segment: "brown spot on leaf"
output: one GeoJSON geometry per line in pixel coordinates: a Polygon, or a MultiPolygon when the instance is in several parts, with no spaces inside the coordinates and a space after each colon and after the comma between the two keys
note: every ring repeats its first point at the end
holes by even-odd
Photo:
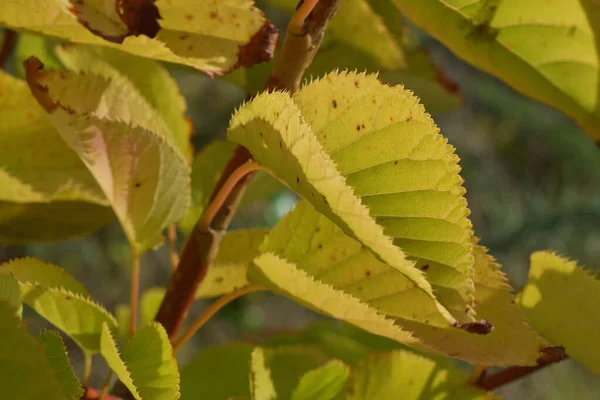
{"type": "Polygon", "coordinates": [[[140,182],[136,182],[134,186],[137,188],[138,188],[142,185],[141,184],[140,182]]]}
{"type": "Polygon", "coordinates": [[[128,28],[132,35],[145,35],[153,39],[161,28],[157,20],[161,19],[158,9],[154,3],[154,0],[118,0],[117,5],[117,10],[121,18],[128,28]]]}
{"type": "MultiPolygon", "coordinates": [[[[420,268],[422,272],[423,271],[427,271],[429,267],[429,266],[430,265],[426,264],[424,265],[420,268]]],[[[396,164],[399,162],[397,161],[394,163],[396,164]]]]}
{"type": "Polygon", "coordinates": [[[366,270],[365,272],[365,276],[369,277],[369,275],[370,277],[372,273],[371,270],[366,270]]]}
{"type": "Polygon", "coordinates": [[[253,35],[248,43],[238,48],[238,60],[236,64],[232,66],[230,70],[232,70],[241,66],[247,68],[259,63],[272,60],[278,36],[278,30],[269,21],[265,21],[261,28],[253,35]]]}
{"type": "Polygon", "coordinates": [[[332,106],[333,108],[337,108],[337,103],[335,99],[332,101],[332,106]]]}
{"type": "Polygon", "coordinates": [[[461,324],[457,322],[453,326],[461,329],[471,333],[483,335],[490,333],[495,327],[485,319],[481,319],[480,321],[473,322],[461,324]]]}
{"type": "Polygon", "coordinates": [[[218,13],[216,11],[212,11],[209,13],[209,17],[212,19],[217,19],[218,17],[218,13]]]}
{"type": "Polygon", "coordinates": [[[359,133],[361,129],[361,127],[360,123],[359,125],[357,125],[356,129],[359,133]]]}
{"type": "Polygon", "coordinates": [[[224,280],[224,278],[219,276],[220,277],[216,277],[214,280],[215,283],[219,284],[223,282],[224,280]]]}

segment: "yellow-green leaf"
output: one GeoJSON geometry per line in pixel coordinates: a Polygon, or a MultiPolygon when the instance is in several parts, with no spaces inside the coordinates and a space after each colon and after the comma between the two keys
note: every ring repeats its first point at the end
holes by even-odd
{"type": "Polygon", "coordinates": [[[132,393],[137,400],[174,400],[180,398],[179,387],[179,373],[173,351],[167,335],[162,325],[154,322],[138,330],[130,340],[124,346],[122,355],[119,355],[118,349],[108,325],[104,325],[102,332],[101,354],[118,377],[132,393]]]}
{"type": "Polygon", "coordinates": [[[600,139],[600,17],[598,0],[560,0],[549,3],[544,0],[531,0],[524,2],[517,0],[492,1],[434,0],[425,0],[417,2],[410,0],[393,0],[399,9],[413,22],[438,39],[460,57],[479,68],[500,78],[516,89],[525,94],[559,109],[577,121],[582,128],[596,140],[600,139]]]}
{"type": "Polygon", "coordinates": [[[31,31],[75,42],[107,46],[140,56],[187,65],[212,73],[221,73],[243,65],[247,66],[270,59],[276,31],[265,19],[261,12],[248,0],[215,0],[199,2],[188,0],[159,0],[155,2],[137,2],[121,8],[123,15],[118,16],[117,0],[88,0],[73,2],[66,0],[49,0],[41,2],[33,2],[17,0],[4,0],[0,24],[13,29],[31,31]],[[136,9],[138,3],[142,8],[136,9]],[[248,46],[251,41],[254,46],[248,46]],[[79,14],[79,21],[75,14],[79,14]]]}
{"type": "Polygon", "coordinates": [[[141,96],[131,91],[119,80],[109,80],[99,75],[43,71],[39,70],[39,61],[31,58],[28,62],[28,82],[33,93],[47,111],[51,121],[65,142],[74,149],[96,179],[117,215],[132,247],[139,253],[155,247],[161,243],[163,238],[161,232],[166,226],[181,219],[185,214],[189,205],[189,180],[187,163],[182,154],[165,136],[161,117],[139,101],[141,96]]]}
{"type": "Polygon", "coordinates": [[[346,399],[351,400],[372,400],[397,398],[398,394],[402,393],[402,399],[410,400],[427,399],[490,399],[494,396],[478,390],[467,384],[468,376],[449,364],[436,365],[434,361],[404,350],[373,355],[353,369],[351,376],[346,399]]]}
{"type": "Polygon", "coordinates": [[[292,400],[335,400],[343,389],[349,374],[349,370],[347,366],[338,360],[333,360],[323,366],[305,373],[300,380],[298,385],[292,395],[292,400]]]}
{"type": "Polygon", "coordinates": [[[61,337],[57,332],[49,330],[44,330],[38,337],[38,341],[42,344],[47,359],[53,368],[57,376],[66,400],[76,400],[80,399],[83,393],[83,389],[79,380],[76,376],[70,363],[66,348],[61,337]]]}
{"type": "Polygon", "coordinates": [[[0,242],[19,243],[43,240],[60,240],[88,233],[109,222],[114,216],[102,191],[76,153],[65,144],[31,94],[25,82],[0,71],[0,121],[0,156],[2,163],[0,170],[0,242]]]}
{"type": "Polygon", "coordinates": [[[226,233],[222,240],[216,257],[208,271],[196,294],[196,298],[216,297],[231,292],[248,284],[247,275],[248,268],[254,258],[259,252],[259,248],[269,229],[259,228],[254,229],[231,231],[226,233]]]}
{"type": "Polygon", "coordinates": [[[12,275],[19,283],[24,284],[40,285],[44,287],[53,288],[61,288],[80,295],[89,297],[88,291],[75,278],[62,268],[35,258],[25,258],[15,259],[0,265],[0,273],[12,275]]]}
{"type": "Polygon", "coordinates": [[[600,298],[600,280],[589,272],[580,267],[574,262],[549,252],[537,252],[532,254],[528,281],[526,285],[518,296],[517,302],[523,313],[534,329],[553,344],[564,347],[568,356],[578,361],[596,373],[600,375],[600,354],[597,350],[597,337],[599,328],[600,312],[598,305],[600,298]]]}
{"type": "Polygon", "coordinates": [[[100,335],[104,322],[115,329],[117,324],[113,316],[102,307],[86,296],[72,292],[66,289],[46,287],[37,284],[23,283],[21,287],[24,302],[40,315],[66,334],[87,353],[92,354],[97,353],[100,349],[100,335]]]}
{"type": "Polygon", "coordinates": [[[250,367],[250,392],[252,400],[273,400],[277,399],[277,395],[271,379],[271,372],[265,365],[265,360],[263,350],[259,348],[255,348],[251,354],[250,367]]]}
{"type": "Polygon", "coordinates": [[[485,335],[471,334],[467,332],[449,327],[435,327],[413,320],[401,318],[396,322],[411,332],[425,343],[454,357],[466,360],[474,364],[487,365],[535,365],[538,357],[541,344],[537,334],[530,328],[518,307],[514,304],[515,298],[506,278],[493,258],[487,253],[487,249],[479,245],[475,245],[474,249],[475,259],[475,308],[478,318],[483,318],[490,322],[494,327],[491,332],[485,335]]]}
{"type": "MultiPolygon", "coordinates": [[[[127,110],[131,115],[131,122],[152,127],[160,131],[166,139],[176,146],[190,163],[193,154],[193,150],[190,142],[191,126],[186,116],[187,106],[176,82],[159,62],[135,56],[106,47],[96,46],[68,45],[56,47],[56,52],[61,61],[72,71],[97,75],[110,80],[122,87],[126,86],[126,93],[133,105],[127,110]],[[144,114],[155,116],[156,120],[143,123],[144,114]],[[134,114],[139,111],[138,116],[134,114]]],[[[114,113],[110,114],[115,117],[120,117],[114,113]]],[[[119,107],[123,107],[123,103],[119,103],[119,107]]]]}
{"type": "Polygon", "coordinates": [[[136,400],[142,400],[138,390],[133,381],[131,376],[131,372],[128,370],[127,366],[120,356],[118,346],[112,335],[111,330],[108,324],[104,324],[102,328],[100,344],[100,353],[107,363],[110,369],[115,373],[118,378],[129,390],[136,400]]]}
{"type": "Polygon", "coordinates": [[[46,356],[44,347],[31,335],[15,314],[16,309],[9,306],[5,301],[0,301],[0,329],[2,336],[0,343],[0,395],[7,399],[19,399],[42,398],[50,400],[65,400],[66,396],[55,369],[46,356]]]}
{"type": "Polygon", "coordinates": [[[229,137],[247,147],[259,163],[272,170],[277,177],[313,204],[317,210],[328,216],[348,234],[358,239],[386,263],[404,274],[428,295],[434,298],[432,284],[437,291],[439,311],[451,322],[471,320],[472,272],[472,233],[457,156],[416,98],[399,86],[391,87],[383,84],[373,75],[350,73],[333,73],[306,86],[290,97],[284,93],[263,94],[241,108],[231,121],[229,137]],[[417,258],[417,266],[429,265],[427,278],[407,256],[417,258]]]}

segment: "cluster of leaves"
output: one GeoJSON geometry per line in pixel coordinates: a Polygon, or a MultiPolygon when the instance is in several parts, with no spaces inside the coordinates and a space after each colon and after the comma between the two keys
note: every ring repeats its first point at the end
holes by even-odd
{"type": "MultiPolygon", "coordinates": [[[[402,80],[440,91],[440,78],[422,55],[409,47],[397,20],[399,10],[424,27],[445,26],[447,45],[480,67],[495,72],[516,87],[571,114],[595,137],[599,106],[570,74],[585,68],[585,87],[599,87],[597,70],[599,55],[598,44],[590,44],[595,14],[585,13],[587,4],[564,0],[573,9],[564,14],[558,6],[543,14],[505,2],[396,1],[344,1],[331,25],[331,35],[309,71],[322,76],[292,94],[279,91],[259,94],[238,109],[230,121],[227,142],[215,142],[193,157],[185,103],[174,80],[155,59],[193,66],[213,75],[268,58],[276,34],[257,8],[245,0],[193,2],[189,0],[127,1],[79,1],[55,0],[38,3],[7,0],[2,6],[0,24],[77,42],[48,49],[44,40],[36,55],[57,70],[48,69],[35,56],[25,60],[25,81],[0,71],[0,137],[3,162],[0,169],[0,240],[11,243],[66,238],[85,234],[117,217],[136,257],[162,244],[164,228],[177,223],[187,232],[206,208],[224,166],[236,143],[246,148],[264,174],[249,187],[246,203],[261,198],[282,183],[303,198],[274,228],[228,232],[196,297],[216,297],[250,284],[282,294],[314,310],[432,356],[417,355],[406,349],[382,349],[349,336],[333,344],[323,333],[309,341],[300,333],[284,344],[234,345],[202,351],[180,373],[164,327],[152,321],[165,290],[157,287],[142,295],[142,328],[126,341],[120,354],[117,342],[129,330],[126,305],[117,308],[117,319],[90,298],[89,293],[64,270],[36,259],[18,259],[0,266],[0,325],[3,329],[2,382],[18,399],[28,393],[72,400],[81,397],[81,385],[70,366],[61,337],[51,330],[34,338],[19,319],[23,302],[71,338],[89,358],[98,352],[136,400],[169,399],[184,398],[320,399],[389,399],[402,390],[406,398],[483,398],[490,395],[466,385],[467,377],[440,355],[449,356],[480,365],[535,365],[542,348],[562,345],[570,356],[600,374],[600,357],[593,339],[600,316],[594,305],[600,294],[600,281],[572,262],[545,251],[532,256],[529,282],[516,299],[500,267],[474,237],[457,156],[412,91],[386,84],[402,80]],[[341,65],[331,62],[382,69],[381,76],[354,72],[323,73],[341,65]],[[558,43],[556,53],[534,51],[541,39],[558,43]],[[372,22],[356,26],[356,13],[372,22]],[[565,62],[565,48],[579,49],[565,62]]],[[[252,92],[264,66],[230,74],[230,79],[252,92]]],[[[273,5],[288,10],[296,2],[272,1],[273,5]]]]}

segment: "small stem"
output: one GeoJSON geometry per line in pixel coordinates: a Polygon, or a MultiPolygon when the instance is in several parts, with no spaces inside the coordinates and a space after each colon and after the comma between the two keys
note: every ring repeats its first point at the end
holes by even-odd
{"type": "Polygon", "coordinates": [[[289,32],[299,35],[305,34],[305,29],[304,25],[306,20],[319,1],[320,0],[305,0],[296,11],[292,17],[288,25],[289,32]]]}
{"type": "Polygon", "coordinates": [[[211,201],[207,208],[205,210],[199,222],[199,228],[203,231],[209,230],[212,224],[213,219],[222,207],[224,203],[238,183],[248,174],[262,168],[259,164],[251,160],[249,160],[235,170],[228,177],[211,201]]]}
{"type": "Polygon", "coordinates": [[[89,382],[91,374],[92,366],[92,356],[86,352],[84,352],[84,367],[82,380],[83,386],[89,386],[89,382]]]}
{"type": "Polygon", "coordinates": [[[108,393],[109,388],[113,373],[114,372],[110,371],[109,372],[105,380],[101,389],[101,391],[98,397],[98,400],[103,400],[106,396],[108,393]]]}
{"type": "Polygon", "coordinates": [[[225,306],[234,300],[246,294],[264,289],[255,285],[248,285],[236,290],[221,297],[211,304],[190,326],[173,345],[174,352],[177,350],[186,342],[214,315],[225,306]]]}
{"type": "Polygon", "coordinates": [[[177,229],[175,224],[171,224],[168,228],[168,238],[170,254],[170,259],[172,270],[176,270],[180,260],[177,248],[177,229]]]}
{"type": "Polygon", "coordinates": [[[135,250],[132,250],[132,262],[130,298],[130,321],[129,332],[130,338],[134,334],[137,324],[138,305],[139,297],[139,291],[140,269],[140,260],[139,256],[135,250]]]}
{"type": "Polygon", "coordinates": [[[492,390],[509,383],[522,378],[539,370],[547,366],[568,358],[565,353],[563,348],[559,346],[557,347],[549,347],[541,350],[542,355],[537,360],[537,366],[515,366],[504,369],[494,374],[483,376],[475,383],[475,386],[488,391],[492,390]]]}

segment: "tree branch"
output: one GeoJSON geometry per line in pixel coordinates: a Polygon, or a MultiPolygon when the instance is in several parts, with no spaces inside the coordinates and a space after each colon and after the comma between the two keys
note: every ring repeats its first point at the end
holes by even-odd
{"type": "Polygon", "coordinates": [[[494,374],[486,376],[484,373],[475,385],[476,386],[487,391],[492,390],[509,383],[522,378],[543,368],[567,358],[563,347],[549,347],[542,350],[542,355],[538,358],[536,366],[517,366],[504,369],[494,374]]]}
{"type": "MultiPolygon", "coordinates": [[[[179,266],[174,274],[155,320],[164,326],[172,342],[175,341],[186,315],[194,300],[196,292],[216,254],[222,237],[230,222],[245,190],[253,175],[249,173],[237,183],[212,219],[208,230],[206,227],[206,220],[204,216],[199,219],[182,252],[179,266]]],[[[283,46],[267,85],[268,89],[293,91],[297,89],[304,72],[311,62],[321,42],[326,26],[337,10],[340,0],[320,0],[306,19],[304,25],[306,29],[304,35],[292,34],[288,28],[283,46]]],[[[211,202],[234,171],[251,159],[251,154],[244,148],[239,145],[224,170],[212,196],[211,202]]]]}

